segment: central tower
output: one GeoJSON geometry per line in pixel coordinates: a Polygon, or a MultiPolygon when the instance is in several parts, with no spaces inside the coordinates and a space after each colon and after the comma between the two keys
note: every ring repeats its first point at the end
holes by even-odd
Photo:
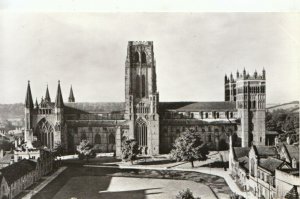
{"type": "Polygon", "coordinates": [[[127,120],[129,128],[129,138],[133,138],[136,139],[143,153],[151,155],[155,155],[159,153],[159,118],[158,111],[159,95],[157,91],[156,80],[156,67],[153,49],[153,41],[128,41],[127,54],[125,68],[125,101],[126,105],[125,112],[125,119],[127,120]]]}

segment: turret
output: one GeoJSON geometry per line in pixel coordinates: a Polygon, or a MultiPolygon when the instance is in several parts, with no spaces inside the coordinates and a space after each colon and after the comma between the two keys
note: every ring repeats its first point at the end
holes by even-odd
{"type": "Polygon", "coordinates": [[[239,71],[237,69],[236,76],[238,79],[239,77],[239,71]]]}
{"type": "Polygon", "coordinates": [[[50,93],[49,95],[48,85],[47,85],[45,97],[45,101],[47,102],[51,102],[50,93]]]}
{"type": "Polygon", "coordinates": [[[56,94],[55,107],[58,108],[63,108],[64,106],[62,94],[61,92],[60,81],[58,81],[57,96],[56,94]]]}
{"type": "Polygon", "coordinates": [[[64,149],[67,149],[67,144],[66,139],[67,141],[65,128],[64,117],[64,104],[61,89],[60,85],[60,81],[58,81],[57,94],[56,93],[55,106],[55,110],[56,122],[54,128],[56,137],[55,135],[54,138],[53,143],[58,144],[64,145],[66,148],[64,149]]]}
{"type": "Polygon", "coordinates": [[[61,123],[63,119],[63,110],[64,106],[62,94],[60,85],[60,81],[58,81],[58,85],[56,97],[55,104],[55,111],[57,118],[57,122],[58,120],[60,124],[61,123]]]}
{"type": "Polygon", "coordinates": [[[38,110],[39,107],[38,102],[36,97],[35,105],[35,109],[36,107],[38,110]]]}
{"type": "Polygon", "coordinates": [[[228,80],[227,75],[226,73],[225,75],[225,79],[224,77],[225,82],[226,84],[228,80]]]}
{"type": "Polygon", "coordinates": [[[72,86],[71,84],[70,92],[68,100],[68,102],[75,102],[75,100],[73,92],[72,86]]]}
{"type": "Polygon", "coordinates": [[[263,69],[262,74],[262,78],[265,79],[266,77],[266,72],[264,68],[263,69]]]}
{"type": "Polygon", "coordinates": [[[244,79],[246,76],[246,71],[244,67],[243,74],[244,79]]]}
{"type": "Polygon", "coordinates": [[[25,129],[24,136],[25,140],[27,143],[31,143],[32,137],[32,118],[33,110],[34,106],[32,97],[30,85],[30,81],[28,81],[26,96],[25,101],[25,129]]]}
{"type": "Polygon", "coordinates": [[[254,74],[254,78],[257,78],[257,71],[255,70],[254,74]]]}
{"type": "Polygon", "coordinates": [[[25,101],[25,107],[28,109],[33,109],[33,103],[31,91],[30,85],[30,81],[28,81],[26,96],[25,101]]]}

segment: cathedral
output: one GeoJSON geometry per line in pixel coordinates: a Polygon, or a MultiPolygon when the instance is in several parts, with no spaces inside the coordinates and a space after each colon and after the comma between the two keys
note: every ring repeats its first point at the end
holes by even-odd
{"type": "Polygon", "coordinates": [[[60,145],[68,152],[73,153],[81,140],[86,139],[93,145],[95,150],[99,152],[115,152],[117,156],[121,154],[121,144],[124,139],[133,138],[137,140],[143,154],[156,155],[170,152],[175,139],[188,129],[192,129],[200,133],[202,140],[208,145],[211,150],[228,150],[229,137],[231,134],[233,146],[247,147],[253,145],[266,145],[265,125],[266,89],[266,75],[264,69],[260,75],[256,71],[252,76],[243,69],[242,73],[236,72],[236,78],[231,74],[228,78],[225,74],[225,101],[215,102],[190,102],[185,99],[181,102],[160,102],[156,79],[156,63],[154,52],[153,41],[128,41],[127,54],[125,66],[125,102],[99,103],[92,103],[76,102],[73,91],[71,86],[68,101],[64,100],[59,81],[55,100],[51,100],[50,94],[47,86],[45,97],[34,103],[31,92],[30,83],[28,81],[25,103],[25,140],[29,145],[38,142],[50,149],[60,145]]]}

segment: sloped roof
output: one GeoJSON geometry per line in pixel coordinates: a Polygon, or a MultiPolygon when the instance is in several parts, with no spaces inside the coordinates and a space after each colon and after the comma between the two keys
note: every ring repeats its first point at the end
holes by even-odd
{"type": "Polygon", "coordinates": [[[245,156],[238,159],[238,161],[240,166],[247,172],[249,171],[249,158],[245,156]]]}
{"type": "Polygon", "coordinates": [[[295,158],[298,163],[299,161],[299,147],[294,145],[285,145],[286,148],[289,154],[289,155],[292,159],[295,158]]]}
{"type": "Polygon", "coordinates": [[[285,196],[286,199],[298,199],[299,198],[299,194],[297,190],[297,187],[294,185],[292,188],[285,196]]]}
{"type": "Polygon", "coordinates": [[[275,156],[277,155],[277,151],[275,146],[254,146],[254,147],[256,150],[258,156],[261,157],[275,156]]]}
{"type": "Polygon", "coordinates": [[[91,103],[87,102],[76,102],[72,103],[65,103],[65,107],[67,107],[72,108],[67,112],[71,113],[73,111],[73,112],[77,110],[89,113],[105,113],[120,112],[124,112],[125,110],[125,103],[123,102],[95,102],[91,103]],[[73,109],[74,109],[76,110],[72,110],[73,109]]]}
{"type": "Polygon", "coordinates": [[[101,127],[115,127],[117,125],[122,125],[122,126],[126,124],[125,120],[68,120],[70,121],[66,121],[68,126],[75,127],[84,127],[88,126],[101,127]]]}
{"type": "Polygon", "coordinates": [[[235,102],[221,101],[219,102],[162,102],[159,104],[159,108],[162,110],[167,110],[186,111],[236,111],[236,104],[235,102]]]}
{"type": "Polygon", "coordinates": [[[260,159],[259,163],[259,167],[260,166],[265,169],[271,172],[275,172],[275,168],[276,169],[285,161],[282,161],[282,160],[270,157],[265,159],[260,159]]]}
{"type": "Polygon", "coordinates": [[[24,159],[23,160],[3,168],[0,171],[6,180],[9,185],[10,185],[14,182],[21,177],[34,170],[35,170],[36,166],[36,163],[30,160],[24,159]]]}
{"type": "MultiPolygon", "coordinates": [[[[236,111],[236,106],[235,102],[160,102],[159,105],[159,110],[163,112],[164,111],[168,110],[185,111],[236,111]]],[[[76,102],[74,103],[65,103],[64,105],[73,109],[75,109],[89,113],[103,113],[120,112],[124,112],[125,110],[125,102],[76,102]]]]}
{"type": "Polygon", "coordinates": [[[248,154],[250,150],[250,148],[248,147],[233,147],[233,151],[235,155],[235,158],[239,159],[239,158],[243,157],[248,156],[248,154]]]}
{"type": "Polygon", "coordinates": [[[215,120],[207,121],[196,119],[164,119],[162,116],[161,119],[161,123],[164,124],[177,126],[180,125],[209,125],[207,124],[214,125],[219,125],[234,124],[237,122],[234,120],[215,120]]]}
{"type": "Polygon", "coordinates": [[[13,156],[13,154],[11,153],[6,153],[3,158],[0,159],[0,163],[8,164],[7,163],[9,164],[13,156]]]}

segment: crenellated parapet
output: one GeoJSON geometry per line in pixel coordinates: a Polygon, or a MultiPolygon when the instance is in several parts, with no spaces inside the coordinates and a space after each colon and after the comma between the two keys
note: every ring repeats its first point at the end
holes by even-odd
{"type": "Polygon", "coordinates": [[[240,73],[237,69],[236,76],[234,79],[232,72],[228,77],[226,73],[225,76],[224,80],[225,84],[230,83],[235,83],[239,80],[265,80],[266,78],[266,73],[264,68],[262,71],[262,73],[258,73],[255,69],[255,72],[252,74],[251,74],[244,69],[242,73],[240,73]]]}

